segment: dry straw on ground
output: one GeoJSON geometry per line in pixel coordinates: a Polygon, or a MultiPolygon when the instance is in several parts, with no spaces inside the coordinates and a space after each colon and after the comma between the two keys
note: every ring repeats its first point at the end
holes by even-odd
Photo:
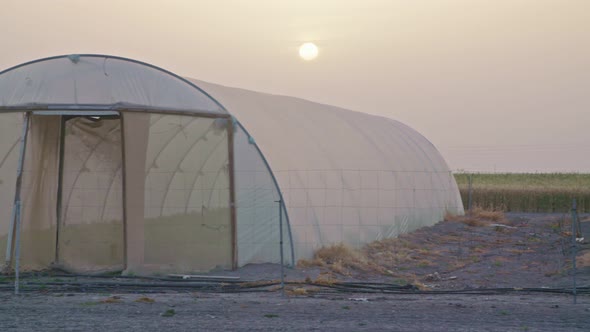
{"type": "Polygon", "coordinates": [[[491,224],[502,224],[507,225],[509,223],[504,214],[503,210],[493,209],[484,209],[480,207],[474,207],[471,211],[467,211],[465,215],[455,215],[447,212],[444,219],[446,221],[456,221],[461,222],[470,226],[487,226],[491,224]]]}
{"type": "MultiPolygon", "coordinates": [[[[336,281],[336,275],[349,276],[363,274],[380,274],[399,279],[399,283],[418,283],[418,278],[409,270],[421,269],[426,270],[444,265],[445,269],[450,270],[461,268],[468,264],[479,261],[487,251],[484,245],[470,249],[470,256],[458,258],[454,250],[463,240],[459,233],[430,234],[426,237],[418,231],[410,234],[403,234],[396,238],[392,238],[371,242],[358,249],[342,244],[337,244],[320,248],[311,260],[301,260],[297,263],[299,268],[319,267],[324,270],[315,282],[331,284],[336,281]]],[[[445,222],[459,222],[472,227],[483,227],[509,224],[502,211],[479,208],[475,208],[471,212],[461,216],[449,214],[445,216],[445,222]]]]}

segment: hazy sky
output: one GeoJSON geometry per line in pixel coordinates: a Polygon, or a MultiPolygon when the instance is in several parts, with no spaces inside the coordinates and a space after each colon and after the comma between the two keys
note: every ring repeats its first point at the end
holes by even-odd
{"type": "Polygon", "coordinates": [[[590,0],[354,0],[239,0],[192,1],[56,0],[52,1],[0,0],[0,69],[41,57],[73,53],[102,53],[128,57],[154,64],[181,75],[230,86],[294,96],[397,119],[417,129],[439,148],[453,169],[488,171],[590,171],[590,0]],[[298,58],[297,47],[307,40],[316,43],[321,52],[313,62],[298,58]]]}

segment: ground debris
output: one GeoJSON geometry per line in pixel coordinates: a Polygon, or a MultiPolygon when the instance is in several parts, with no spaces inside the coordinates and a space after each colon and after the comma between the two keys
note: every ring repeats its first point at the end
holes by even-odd
{"type": "Polygon", "coordinates": [[[442,279],[438,272],[434,272],[434,273],[426,275],[427,276],[423,279],[426,281],[432,282],[433,281],[438,281],[442,280],[442,279]]]}
{"type": "Polygon", "coordinates": [[[133,302],[142,303],[154,303],[155,301],[154,299],[147,297],[141,297],[137,299],[133,302]]]}
{"type": "Polygon", "coordinates": [[[171,317],[175,315],[176,313],[174,309],[169,309],[167,310],[162,313],[161,314],[162,317],[171,317]]]}
{"type": "Polygon", "coordinates": [[[356,298],[349,298],[350,301],[361,302],[368,302],[369,300],[368,298],[360,297],[356,298]]]}

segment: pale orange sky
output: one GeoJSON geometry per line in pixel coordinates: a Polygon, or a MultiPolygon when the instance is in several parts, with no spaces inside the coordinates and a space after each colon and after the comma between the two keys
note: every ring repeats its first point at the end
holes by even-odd
{"type": "Polygon", "coordinates": [[[315,0],[117,1],[56,0],[52,1],[0,0],[0,69],[42,57],[73,53],[102,53],[128,57],[154,64],[181,75],[230,86],[294,96],[397,119],[417,129],[439,148],[453,169],[488,171],[590,171],[590,1],[586,0],[381,0],[315,0]],[[302,61],[297,54],[298,45],[306,41],[316,42],[321,54],[315,61],[302,61]]]}

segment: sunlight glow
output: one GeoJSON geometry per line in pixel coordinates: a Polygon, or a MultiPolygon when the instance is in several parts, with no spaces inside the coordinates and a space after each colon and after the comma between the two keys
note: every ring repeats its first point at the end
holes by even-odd
{"type": "Polygon", "coordinates": [[[307,61],[315,59],[318,55],[319,51],[317,46],[314,44],[310,42],[305,42],[307,43],[302,44],[299,49],[299,54],[301,58],[307,61]]]}

